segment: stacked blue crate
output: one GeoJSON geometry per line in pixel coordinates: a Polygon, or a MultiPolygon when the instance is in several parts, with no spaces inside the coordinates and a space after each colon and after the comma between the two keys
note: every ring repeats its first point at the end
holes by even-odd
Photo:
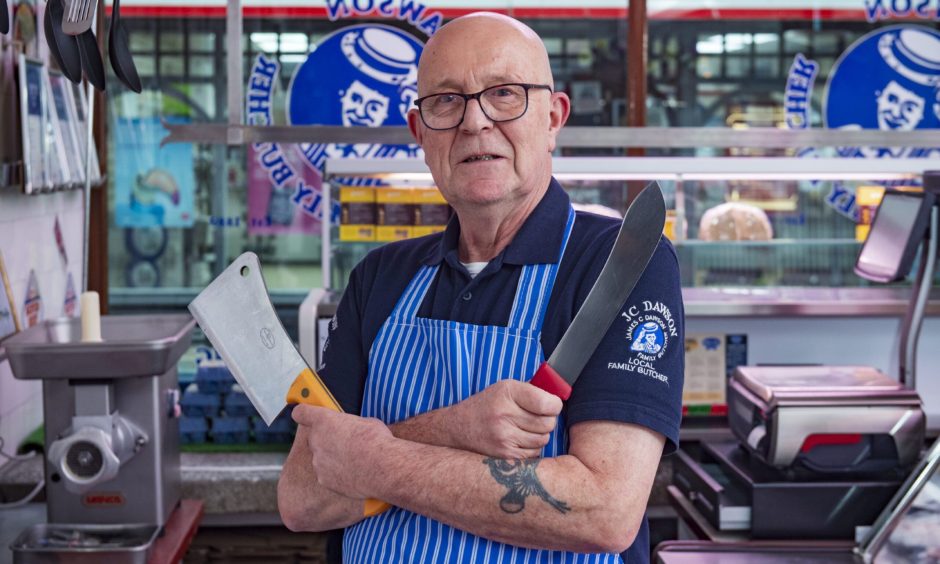
{"type": "Polygon", "coordinates": [[[265,424],[264,420],[259,417],[254,420],[254,436],[256,442],[266,444],[278,444],[291,443],[295,434],[296,424],[291,417],[292,406],[288,406],[272,423],[270,427],[265,424]]]}
{"type": "Polygon", "coordinates": [[[235,383],[234,377],[222,360],[203,360],[198,365],[195,379],[200,392],[206,393],[227,394],[235,383]]]}
{"type": "Polygon", "coordinates": [[[214,443],[221,444],[235,444],[247,442],[247,437],[243,441],[242,433],[239,429],[239,424],[225,421],[226,417],[223,413],[225,396],[236,382],[230,371],[222,360],[211,359],[209,360],[201,360],[198,364],[195,379],[199,394],[203,395],[207,402],[211,402],[215,409],[210,413],[206,413],[209,419],[210,427],[208,434],[214,443]]]}
{"type": "Polygon", "coordinates": [[[189,417],[183,416],[180,421],[180,439],[182,444],[202,444],[207,442],[208,436],[208,420],[204,417],[189,417]]]}
{"type": "Polygon", "coordinates": [[[216,393],[206,393],[202,391],[198,384],[194,383],[187,386],[183,393],[180,404],[184,417],[189,417],[193,418],[202,417],[214,417],[218,415],[221,407],[221,396],[216,393]]]}
{"type": "Polygon", "coordinates": [[[210,433],[214,443],[219,444],[248,444],[250,436],[250,425],[248,417],[232,417],[222,416],[214,419],[210,433]]]}
{"type": "Polygon", "coordinates": [[[239,385],[235,383],[230,391],[225,397],[223,404],[225,415],[233,417],[256,417],[258,414],[250,400],[239,385]]]}

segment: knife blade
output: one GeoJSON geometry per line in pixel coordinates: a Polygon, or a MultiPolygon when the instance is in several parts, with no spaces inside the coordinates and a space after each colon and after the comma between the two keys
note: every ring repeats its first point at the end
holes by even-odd
{"type": "MultiPolygon", "coordinates": [[[[213,346],[222,357],[235,378],[267,425],[271,424],[287,404],[305,404],[323,407],[342,412],[342,408],[313,369],[311,369],[293,344],[276,313],[269,297],[258,256],[247,251],[238,257],[189,304],[189,309],[213,346]]],[[[385,502],[370,499],[365,502],[364,516],[372,516],[390,508],[385,502]]]]}
{"type": "Polygon", "coordinates": [[[665,225],[665,204],[661,189],[657,182],[651,182],[634,200],[624,216],[617,238],[601,272],[577,313],[548,360],[539,367],[530,383],[565,400],[569,398],[574,384],[636,284],[656,250],[665,225]]]}

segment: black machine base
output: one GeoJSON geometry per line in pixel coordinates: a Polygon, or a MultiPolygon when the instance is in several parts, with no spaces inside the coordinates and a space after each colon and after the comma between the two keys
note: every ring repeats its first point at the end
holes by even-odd
{"type": "Polygon", "coordinates": [[[897,472],[891,472],[880,478],[836,480],[830,477],[818,479],[788,480],[786,475],[756,459],[736,442],[702,443],[700,447],[681,448],[674,463],[674,482],[702,514],[717,528],[724,531],[747,531],[753,539],[854,539],[856,526],[870,526],[902,482],[897,472]]]}

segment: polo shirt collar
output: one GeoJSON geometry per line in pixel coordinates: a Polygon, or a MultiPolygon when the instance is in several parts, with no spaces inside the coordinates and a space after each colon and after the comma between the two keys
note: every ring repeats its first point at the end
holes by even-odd
{"type": "MultiPolygon", "coordinates": [[[[500,262],[520,265],[553,263],[559,261],[559,254],[570,203],[568,195],[556,180],[552,178],[546,193],[510,243],[497,258],[500,262]]],[[[458,217],[454,215],[450,219],[439,244],[434,247],[424,260],[424,264],[431,265],[438,264],[452,254],[452,260],[447,262],[457,262],[457,257],[460,228],[458,217]]]]}

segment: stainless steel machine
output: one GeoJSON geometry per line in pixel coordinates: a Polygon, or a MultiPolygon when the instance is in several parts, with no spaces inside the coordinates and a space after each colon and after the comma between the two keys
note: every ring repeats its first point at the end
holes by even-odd
{"type": "MultiPolygon", "coordinates": [[[[190,344],[194,320],[187,314],[179,315],[101,316],[101,342],[81,342],[81,320],[64,318],[43,322],[4,341],[15,378],[42,379],[46,462],[46,498],[48,523],[39,529],[25,531],[21,538],[37,546],[56,546],[55,539],[83,538],[100,547],[103,537],[116,546],[129,546],[122,531],[142,539],[142,527],[155,537],[180,501],[179,398],[176,364],[190,344]]],[[[38,553],[39,549],[20,544],[19,555],[38,553]]]]}
{"type": "Polygon", "coordinates": [[[899,381],[894,380],[874,368],[859,366],[738,366],[727,385],[728,423],[736,440],[682,448],[675,463],[674,484],[691,505],[719,531],[746,531],[752,539],[854,539],[858,528],[873,524],[919,459],[924,445],[926,419],[915,385],[916,347],[927,297],[935,270],[938,240],[937,197],[940,192],[940,170],[924,173],[924,191],[886,190],[854,271],[864,278],[881,283],[905,279],[915,263],[916,251],[921,248],[920,262],[900,340],[899,381]]]}

